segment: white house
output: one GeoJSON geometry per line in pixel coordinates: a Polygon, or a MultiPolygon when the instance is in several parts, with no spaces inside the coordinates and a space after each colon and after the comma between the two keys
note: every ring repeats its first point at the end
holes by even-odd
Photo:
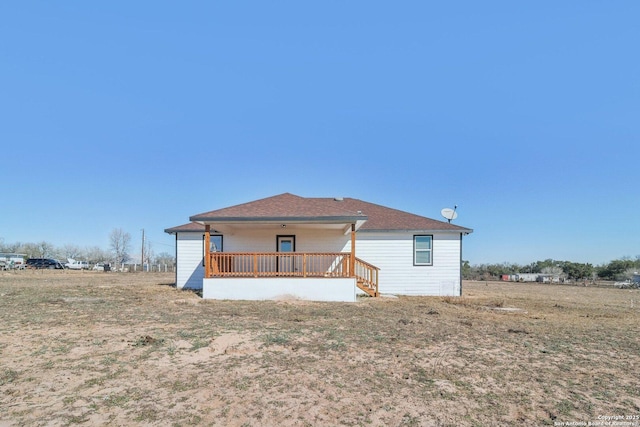
{"type": "Polygon", "coordinates": [[[333,301],[355,301],[356,293],[363,292],[375,297],[380,294],[457,296],[461,294],[461,263],[462,237],[473,231],[467,228],[352,198],[307,198],[286,193],[279,195],[191,216],[190,223],[164,230],[176,236],[176,253],[177,259],[176,282],[178,288],[202,289],[204,298],[221,299],[261,299],[294,298],[333,301]]]}

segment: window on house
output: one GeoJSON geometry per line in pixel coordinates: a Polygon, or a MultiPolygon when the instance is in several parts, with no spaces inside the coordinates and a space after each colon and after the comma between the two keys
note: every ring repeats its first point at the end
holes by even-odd
{"type": "Polygon", "coordinates": [[[222,235],[211,235],[210,242],[210,252],[222,252],[222,235]]]}
{"type": "Polygon", "coordinates": [[[414,265],[432,265],[432,250],[433,236],[429,235],[415,235],[414,238],[414,265]]]}
{"type": "MultiPolygon", "coordinates": [[[[222,252],[223,250],[223,236],[221,235],[213,235],[213,233],[210,237],[210,252],[222,252]]],[[[202,264],[204,267],[205,245],[205,235],[203,235],[203,243],[202,247],[203,259],[202,264]]]]}

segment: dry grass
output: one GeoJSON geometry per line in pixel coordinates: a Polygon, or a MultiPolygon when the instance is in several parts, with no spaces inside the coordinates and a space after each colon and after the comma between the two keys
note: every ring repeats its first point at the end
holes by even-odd
{"type": "Polygon", "coordinates": [[[71,272],[0,272],[0,426],[125,425],[316,425],[429,426],[552,425],[563,422],[597,421],[599,416],[640,415],[640,388],[636,373],[640,362],[640,291],[528,284],[465,283],[463,298],[365,298],[354,304],[283,301],[250,302],[202,301],[197,295],[171,288],[172,275],[71,272]]]}

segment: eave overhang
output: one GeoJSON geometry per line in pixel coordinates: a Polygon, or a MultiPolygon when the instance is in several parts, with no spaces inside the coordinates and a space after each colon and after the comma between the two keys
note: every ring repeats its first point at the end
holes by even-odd
{"type": "Polygon", "coordinates": [[[309,216],[301,217],[285,216],[263,217],[215,217],[199,216],[197,215],[190,217],[190,221],[197,222],[202,224],[225,223],[260,223],[264,224],[277,223],[289,223],[338,224],[364,222],[369,218],[363,215],[355,216],[309,216]]]}
{"type": "Polygon", "coordinates": [[[190,221],[205,225],[210,225],[211,227],[219,230],[238,229],[245,227],[274,226],[294,226],[303,227],[307,225],[320,226],[325,225],[329,226],[344,225],[344,230],[351,230],[351,224],[355,225],[356,231],[367,221],[368,217],[364,215],[348,216],[272,216],[268,217],[264,216],[256,217],[212,217],[200,215],[190,217],[190,221]]]}
{"type": "Polygon", "coordinates": [[[398,233],[427,234],[436,233],[461,234],[467,235],[472,233],[474,229],[462,228],[463,227],[455,229],[360,229],[359,232],[362,233],[398,233]]]}

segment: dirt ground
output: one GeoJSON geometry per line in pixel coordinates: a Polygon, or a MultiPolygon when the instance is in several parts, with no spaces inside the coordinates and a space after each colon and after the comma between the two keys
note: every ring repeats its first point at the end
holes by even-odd
{"type": "Polygon", "coordinates": [[[203,300],[194,292],[175,290],[171,274],[100,273],[71,271],[21,271],[0,273],[0,426],[126,425],[155,426],[215,425],[234,426],[329,426],[336,425],[407,426],[572,425],[603,425],[613,417],[629,426],[640,426],[640,291],[555,285],[464,282],[463,297],[363,298],[355,303],[323,303],[296,301],[235,302],[203,300]]]}

